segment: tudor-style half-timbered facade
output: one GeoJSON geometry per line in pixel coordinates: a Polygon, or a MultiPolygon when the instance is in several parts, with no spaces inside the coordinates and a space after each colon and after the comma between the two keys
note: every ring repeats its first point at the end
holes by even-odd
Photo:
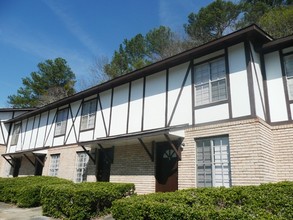
{"type": "Polygon", "coordinates": [[[189,187],[247,185],[286,180],[293,180],[293,146],[290,138],[293,133],[293,36],[274,40],[257,26],[253,25],[246,28],[164,60],[96,86],[69,97],[9,119],[1,120],[2,176],[49,175],[70,179],[76,182],[91,181],[134,182],[138,193],[146,193],[158,191],[172,191],[189,187]]]}

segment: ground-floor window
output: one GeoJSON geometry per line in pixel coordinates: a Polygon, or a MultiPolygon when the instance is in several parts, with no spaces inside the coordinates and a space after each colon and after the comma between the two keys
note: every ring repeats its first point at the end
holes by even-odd
{"type": "Polygon", "coordinates": [[[49,172],[49,176],[56,176],[58,175],[59,165],[60,158],[60,154],[53,154],[55,155],[51,155],[50,166],[49,172]]]}
{"type": "Polygon", "coordinates": [[[76,166],[76,175],[75,182],[82,182],[86,181],[87,171],[87,167],[89,159],[89,156],[84,152],[79,152],[77,153],[76,166]]]}
{"type": "Polygon", "coordinates": [[[197,178],[197,187],[210,187],[223,186],[228,187],[231,185],[230,170],[229,142],[228,136],[224,136],[220,137],[216,137],[200,139],[196,139],[196,144],[197,178]]]}

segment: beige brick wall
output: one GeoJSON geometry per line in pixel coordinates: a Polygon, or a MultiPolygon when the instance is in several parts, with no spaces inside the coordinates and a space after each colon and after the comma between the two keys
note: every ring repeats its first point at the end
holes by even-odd
{"type": "MultiPolygon", "coordinates": [[[[19,171],[18,177],[19,175],[19,177],[26,176],[34,175],[35,171],[35,169],[34,165],[30,162],[29,161],[27,158],[23,157],[21,159],[21,165],[19,171]]],[[[35,158],[33,156],[29,156],[29,157],[33,163],[35,162],[35,158]]]]}
{"type": "Polygon", "coordinates": [[[151,161],[150,157],[148,155],[142,146],[142,145],[138,144],[138,145],[115,147],[114,156],[114,162],[111,167],[111,171],[110,182],[127,182],[134,183],[136,188],[136,192],[140,194],[150,193],[155,191],[155,163],[151,161]]]}
{"type": "MultiPolygon", "coordinates": [[[[10,164],[1,156],[0,159],[0,177],[7,177],[9,176],[9,172],[11,168],[10,164]]],[[[4,154],[6,151],[6,146],[2,145],[0,145],[0,154],[4,154]]]]}
{"type": "Polygon", "coordinates": [[[274,157],[275,152],[273,148],[272,133],[270,127],[264,122],[258,119],[248,119],[250,120],[245,120],[219,124],[194,127],[186,130],[185,134],[186,136],[184,140],[185,146],[182,155],[182,161],[179,162],[179,189],[187,188],[196,186],[196,170],[195,139],[199,138],[220,136],[225,135],[229,136],[230,153],[231,163],[231,173],[232,185],[253,185],[268,182],[272,182],[276,181],[275,156],[274,157]]]}
{"type": "Polygon", "coordinates": [[[275,126],[274,126],[272,130],[274,137],[274,143],[276,159],[276,163],[277,177],[278,181],[293,181],[293,124],[287,124],[289,125],[275,126]]]}
{"type": "MultiPolygon", "coordinates": [[[[49,175],[49,170],[51,162],[51,155],[58,154],[60,154],[59,168],[57,176],[63,178],[70,180],[75,181],[76,173],[76,162],[77,152],[82,152],[83,150],[80,146],[74,145],[72,146],[60,147],[56,148],[52,148],[48,150],[48,152],[46,162],[43,171],[43,175],[49,175]]],[[[91,160],[89,160],[87,181],[96,181],[95,172],[95,166],[91,160]]]]}
{"type": "MultiPolygon", "coordinates": [[[[115,147],[114,154],[114,161],[111,165],[111,169],[110,182],[125,182],[134,183],[136,186],[136,192],[140,194],[150,193],[155,191],[154,162],[152,162],[146,152],[140,144],[128,146],[119,147],[115,147]]],[[[75,177],[76,161],[77,152],[82,150],[82,148],[78,146],[68,146],[64,147],[54,148],[48,150],[46,162],[43,171],[43,175],[48,175],[51,157],[50,155],[55,154],[60,154],[60,161],[59,166],[58,177],[68,179],[74,181],[75,177]]],[[[91,182],[96,181],[96,165],[89,159],[87,181],[91,182]]]]}

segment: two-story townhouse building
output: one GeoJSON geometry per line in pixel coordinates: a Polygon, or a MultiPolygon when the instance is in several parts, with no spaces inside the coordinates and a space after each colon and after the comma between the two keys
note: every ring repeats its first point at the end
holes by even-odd
{"type": "Polygon", "coordinates": [[[0,143],[5,150],[2,154],[3,160],[2,176],[49,175],[70,179],[76,182],[89,181],[134,182],[138,193],[146,193],[158,191],[170,191],[191,187],[249,185],[286,180],[293,180],[293,52],[293,35],[275,40],[258,27],[253,25],[218,39],[91,88],[40,108],[30,111],[8,120],[1,126],[5,133],[0,143]]]}

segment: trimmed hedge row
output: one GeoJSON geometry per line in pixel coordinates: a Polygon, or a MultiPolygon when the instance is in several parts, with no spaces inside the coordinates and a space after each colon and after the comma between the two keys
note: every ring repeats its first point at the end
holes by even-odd
{"type": "Polygon", "coordinates": [[[0,202],[13,203],[20,207],[33,207],[40,206],[41,204],[40,192],[42,187],[46,185],[51,185],[53,186],[57,184],[73,184],[71,181],[55,177],[41,176],[27,176],[29,177],[7,178],[0,178],[0,202]]]}
{"type": "Polygon", "coordinates": [[[43,213],[45,215],[57,218],[68,219],[88,219],[107,212],[111,206],[113,201],[134,194],[134,184],[125,184],[102,182],[92,182],[75,184],[71,181],[55,177],[41,176],[30,176],[28,177],[6,178],[0,178],[0,202],[13,203],[20,207],[34,207],[42,205],[43,213]]]}
{"type": "Polygon", "coordinates": [[[156,219],[156,220],[171,219],[230,219],[293,219],[293,182],[281,182],[273,184],[265,184],[258,186],[242,186],[227,188],[203,188],[183,190],[172,193],[159,193],[132,197],[114,201],[111,209],[113,217],[117,220],[147,220],[156,219]]]}
{"type": "Polygon", "coordinates": [[[101,214],[105,214],[111,206],[113,201],[132,194],[134,193],[134,184],[121,184],[115,183],[95,182],[90,183],[85,183],[70,185],[47,186],[43,187],[41,193],[43,213],[45,215],[57,218],[68,219],[90,219],[90,218],[101,214]]]}

